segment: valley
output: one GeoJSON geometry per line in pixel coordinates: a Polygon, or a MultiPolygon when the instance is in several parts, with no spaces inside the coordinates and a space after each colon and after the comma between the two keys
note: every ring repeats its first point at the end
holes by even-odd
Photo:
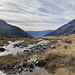
{"type": "Polygon", "coordinates": [[[0,75],[75,75],[75,0],[0,0],[0,75]]]}

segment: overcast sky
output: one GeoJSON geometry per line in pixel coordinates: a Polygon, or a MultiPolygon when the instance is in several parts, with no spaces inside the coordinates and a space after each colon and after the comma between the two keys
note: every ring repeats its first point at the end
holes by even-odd
{"type": "Polygon", "coordinates": [[[52,30],[56,29],[61,26],[65,24],[71,20],[75,18],[75,0],[0,0],[0,19],[6,20],[8,23],[18,26],[23,29],[26,30],[43,30],[52,29],[52,30]]]}

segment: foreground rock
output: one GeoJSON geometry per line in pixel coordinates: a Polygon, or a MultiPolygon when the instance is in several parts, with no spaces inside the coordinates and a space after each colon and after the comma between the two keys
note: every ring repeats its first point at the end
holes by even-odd
{"type": "Polygon", "coordinates": [[[0,48],[0,52],[4,52],[6,50],[4,48],[0,48]]]}

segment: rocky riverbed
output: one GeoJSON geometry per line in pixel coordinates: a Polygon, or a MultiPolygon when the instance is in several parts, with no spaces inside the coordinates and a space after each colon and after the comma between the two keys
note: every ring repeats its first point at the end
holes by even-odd
{"type": "Polygon", "coordinates": [[[17,41],[11,42],[13,41],[8,41],[8,44],[6,44],[3,46],[1,47],[5,49],[5,51],[0,53],[0,56],[2,56],[10,54],[17,55],[15,54],[19,55],[24,53],[27,52],[29,53],[29,55],[28,59],[23,61],[19,66],[17,69],[17,67],[14,63],[12,66],[8,66],[8,67],[2,69],[3,72],[7,74],[5,75],[32,75],[36,73],[42,73],[43,75],[47,75],[48,74],[47,69],[46,71],[43,67],[45,63],[42,63],[38,61],[39,56],[49,49],[53,47],[53,43],[54,44],[58,42],[58,40],[53,40],[51,41],[42,39],[38,39],[39,41],[39,42],[35,44],[36,43],[32,44],[28,44],[28,47],[26,47],[22,45],[21,45],[18,47],[14,47],[14,45],[19,43],[22,42],[23,42],[23,40],[21,41],[17,41]]]}

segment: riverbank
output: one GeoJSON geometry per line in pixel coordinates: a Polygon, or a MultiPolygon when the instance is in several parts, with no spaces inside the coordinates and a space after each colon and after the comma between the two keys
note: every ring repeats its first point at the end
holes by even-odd
{"type": "MultiPolygon", "coordinates": [[[[45,70],[47,74],[48,72],[43,68],[41,68],[41,64],[39,67],[39,61],[38,60],[39,56],[43,54],[44,53],[53,46],[52,42],[54,41],[50,42],[49,40],[40,39],[39,38],[37,42],[34,41],[34,42],[27,45],[24,45],[24,41],[26,40],[20,40],[8,41],[8,43],[1,47],[5,49],[5,51],[0,53],[1,59],[0,58],[0,63],[1,67],[0,65],[1,70],[5,70],[4,71],[7,75],[11,75],[9,74],[14,75],[12,74],[17,75],[22,75],[20,74],[25,75],[22,73],[27,73],[29,75],[29,73],[33,73],[31,74],[35,73],[32,71],[36,70],[35,71],[38,69],[39,70],[38,73],[41,69],[41,72],[43,69],[45,73],[45,70]]],[[[56,39],[55,41],[57,42],[56,39]]]]}
{"type": "Polygon", "coordinates": [[[49,36],[37,38],[35,38],[35,40],[30,39],[30,41],[28,38],[27,42],[25,39],[21,40],[22,39],[12,41],[12,39],[9,43],[5,43],[8,45],[1,46],[3,47],[5,46],[6,49],[3,49],[3,51],[1,47],[1,53],[8,52],[9,50],[9,55],[5,55],[4,57],[4,55],[0,56],[0,70],[7,74],[8,75],[75,75],[75,60],[74,62],[75,56],[75,34],[70,34],[72,35],[67,35],[53,36],[49,36]],[[18,42],[20,43],[15,43],[18,42]],[[15,44],[12,44],[13,43],[15,44]]]}

